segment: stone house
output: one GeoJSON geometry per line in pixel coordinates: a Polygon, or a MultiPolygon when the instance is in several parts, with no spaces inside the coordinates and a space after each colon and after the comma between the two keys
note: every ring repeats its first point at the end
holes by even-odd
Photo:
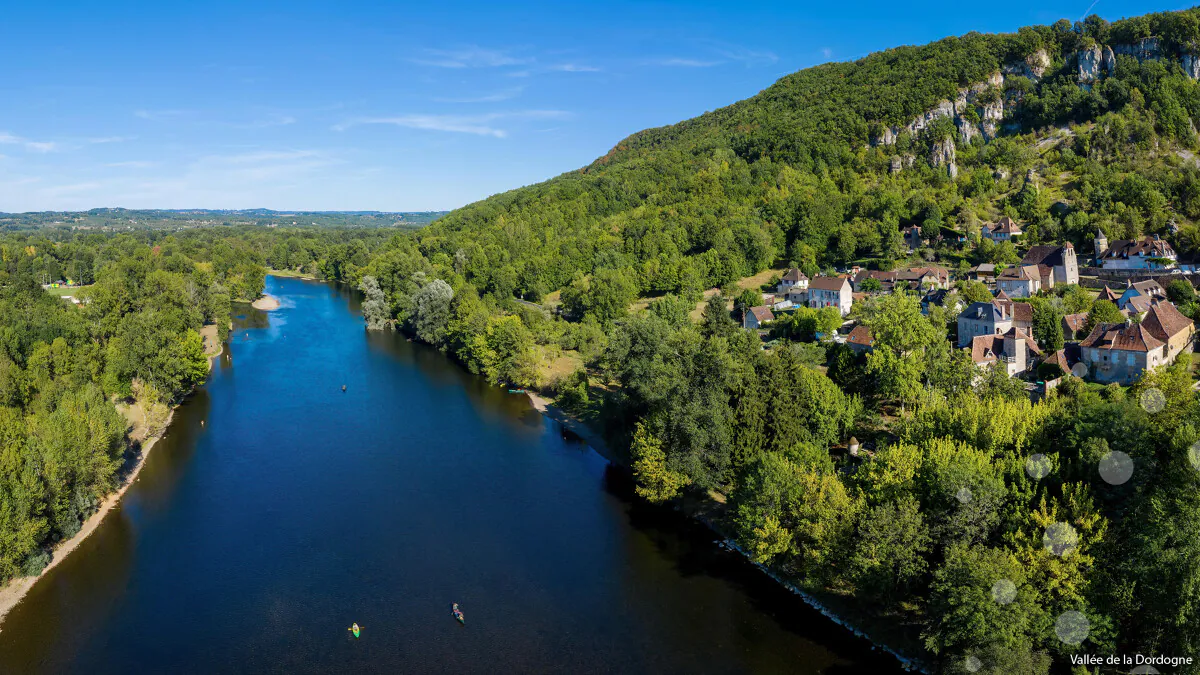
{"type": "Polygon", "coordinates": [[[1084,337],[1083,332],[1086,326],[1088,315],[1087,313],[1078,313],[1074,314],[1065,315],[1062,320],[1062,328],[1064,339],[1068,341],[1081,339],[1084,337]]]}
{"type": "Polygon", "coordinates": [[[782,277],[780,282],[777,287],[777,292],[783,294],[787,293],[794,288],[801,290],[807,290],[809,282],[809,278],[796,268],[789,268],[782,277]]]}
{"type": "Polygon", "coordinates": [[[850,333],[847,337],[846,343],[851,350],[860,355],[865,354],[873,350],[873,346],[874,340],[872,332],[869,328],[863,325],[857,325],[850,333]]]}
{"type": "Polygon", "coordinates": [[[743,324],[745,328],[757,330],[761,328],[763,324],[774,320],[775,318],[770,308],[766,306],[756,306],[748,309],[745,313],[743,319],[743,324]]]}
{"type": "Polygon", "coordinates": [[[1165,288],[1155,280],[1151,279],[1142,281],[1129,283],[1126,288],[1116,301],[1118,309],[1125,310],[1138,297],[1144,300],[1134,308],[1139,314],[1147,311],[1151,302],[1158,300],[1164,300],[1168,297],[1165,288]]]}
{"type": "Polygon", "coordinates": [[[810,281],[808,293],[808,306],[812,308],[837,307],[843,317],[848,314],[852,305],[852,288],[848,279],[841,277],[819,276],[810,281]]]}
{"type": "Polygon", "coordinates": [[[1010,241],[1014,238],[1022,234],[1021,227],[1009,217],[1005,216],[1000,219],[996,224],[985,224],[981,229],[981,236],[997,243],[1005,241],[1010,241]]]}
{"type": "Polygon", "coordinates": [[[1010,377],[1025,373],[1033,367],[1035,360],[1042,352],[1030,335],[1024,330],[1013,327],[1001,335],[978,335],[973,338],[970,345],[972,361],[979,367],[1003,367],[1010,377]]]}
{"type": "Polygon", "coordinates": [[[1035,295],[1041,290],[1043,276],[1037,265],[1022,265],[1005,269],[996,280],[997,288],[1011,297],[1031,297],[1035,295]]]}
{"type": "Polygon", "coordinates": [[[1080,343],[1082,362],[1089,367],[1090,377],[1099,382],[1129,384],[1137,380],[1144,370],[1168,363],[1166,343],[1156,338],[1142,323],[1129,322],[1097,325],[1085,340],[1080,343]]]}
{"type": "Polygon", "coordinates": [[[1012,318],[1004,306],[996,302],[973,302],[958,317],[958,347],[965,347],[970,345],[975,337],[993,335],[1001,335],[1007,332],[1013,325],[1012,318]]]}
{"type": "Polygon", "coordinates": [[[1042,245],[1032,246],[1022,260],[1021,266],[1034,265],[1038,267],[1042,277],[1042,287],[1047,288],[1053,288],[1055,284],[1079,284],[1079,273],[1077,257],[1072,244],[1068,242],[1060,246],[1052,246],[1042,245]]]}
{"type": "Polygon", "coordinates": [[[1116,240],[1110,245],[1102,231],[1098,231],[1094,243],[1097,265],[1105,269],[1160,269],[1174,267],[1178,255],[1171,246],[1157,235],[1151,235],[1135,240],[1116,240]]]}

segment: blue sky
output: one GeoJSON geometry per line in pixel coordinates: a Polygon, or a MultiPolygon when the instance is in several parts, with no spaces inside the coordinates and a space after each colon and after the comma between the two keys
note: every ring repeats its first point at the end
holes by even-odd
{"type": "MultiPolygon", "coordinates": [[[[10,3],[0,19],[0,60],[0,211],[61,210],[111,206],[135,208],[273,208],[283,210],[445,210],[583,166],[635,131],[685,119],[754,94],[788,73],[829,60],[849,60],[898,44],[919,44],[973,30],[997,32],[1084,15],[1090,2],[990,3],[934,2],[861,2],[525,3],[513,2],[171,3],[104,2],[10,3]]],[[[1091,11],[1111,19],[1184,6],[1099,0],[1091,11]]]]}

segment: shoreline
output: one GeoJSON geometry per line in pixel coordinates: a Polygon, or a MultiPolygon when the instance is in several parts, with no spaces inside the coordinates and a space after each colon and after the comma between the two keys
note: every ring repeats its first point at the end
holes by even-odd
{"type": "MultiPolygon", "coordinates": [[[[86,539],[94,532],[135,482],[155,444],[169,431],[178,404],[172,407],[160,432],[144,440],[135,461],[122,478],[116,489],[104,497],[96,511],[83,522],[79,531],[69,539],[58,542],[51,549],[51,560],[37,575],[26,577],[16,577],[0,588],[0,631],[9,612],[19,604],[33,587],[55,567],[64,560],[86,539]]],[[[210,373],[218,357],[224,353],[224,344],[218,343],[219,349],[214,353],[208,355],[210,373]]]]}
{"type": "MultiPolygon", "coordinates": [[[[724,547],[741,555],[744,559],[778,584],[831,621],[872,645],[872,649],[879,649],[893,656],[904,670],[911,672],[930,673],[925,664],[919,659],[908,656],[898,649],[877,640],[857,625],[861,620],[853,622],[835,611],[810,592],[801,588],[764,565],[753,562],[749,554],[716,525],[715,521],[705,516],[703,509],[688,509],[678,504],[673,508],[688,517],[701,523],[720,539],[724,547]]],[[[585,423],[555,406],[552,400],[527,389],[526,393],[534,409],[547,418],[558,422],[581,438],[595,451],[608,461],[624,466],[623,462],[615,459],[616,455],[599,434],[585,423]]]]}
{"type": "Polygon", "coordinates": [[[271,311],[277,309],[281,306],[279,299],[265,293],[263,296],[253,301],[251,304],[255,309],[266,311],[271,311]]]}

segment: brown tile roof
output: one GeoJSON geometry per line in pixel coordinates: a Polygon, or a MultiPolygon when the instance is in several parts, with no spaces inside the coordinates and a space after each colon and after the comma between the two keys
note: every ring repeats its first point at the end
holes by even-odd
{"type": "Polygon", "coordinates": [[[850,343],[869,347],[873,345],[874,339],[871,330],[866,326],[862,325],[858,325],[850,332],[847,338],[847,342],[850,343]]]}
{"type": "Polygon", "coordinates": [[[1007,268],[1001,273],[1000,278],[1008,280],[1013,279],[1040,281],[1044,277],[1038,265],[1023,265],[1023,266],[1007,268]]]}
{"type": "Polygon", "coordinates": [[[807,280],[807,278],[798,268],[789,268],[785,273],[782,278],[783,281],[797,282],[807,280]]]}
{"type": "Polygon", "coordinates": [[[1099,300],[1108,300],[1115,303],[1119,300],[1120,294],[1116,293],[1106,284],[1098,297],[1099,300]]]}
{"type": "Polygon", "coordinates": [[[845,278],[822,276],[817,276],[810,281],[810,289],[833,291],[839,291],[848,283],[845,278]]]}
{"type": "Polygon", "coordinates": [[[1088,313],[1078,313],[1063,316],[1063,326],[1066,331],[1074,333],[1083,329],[1086,324],[1088,313]]]}
{"type": "Polygon", "coordinates": [[[1155,235],[1136,240],[1119,240],[1112,242],[1111,247],[1100,256],[1101,260],[1114,259],[1126,259],[1132,257],[1175,257],[1175,251],[1168,243],[1155,235]]]}
{"type": "Polygon", "coordinates": [[[1009,296],[1002,290],[998,290],[994,297],[998,301],[1010,301],[1009,296]]]}
{"type": "Polygon", "coordinates": [[[1155,337],[1165,342],[1174,336],[1194,326],[1193,321],[1182,314],[1172,303],[1163,301],[1154,304],[1148,311],[1141,324],[1155,337]]]}
{"type": "Polygon", "coordinates": [[[1006,299],[1002,300],[998,298],[994,303],[1003,307],[1007,315],[1015,322],[1028,323],[1032,324],[1033,318],[1033,309],[1031,303],[1015,302],[1006,299]]]}
{"type": "Polygon", "coordinates": [[[1150,279],[1131,283],[1130,286],[1138,291],[1141,295],[1166,297],[1166,290],[1155,280],[1150,279]]]}
{"type": "Polygon", "coordinates": [[[1128,310],[1132,309],[1134,313],[1141,314],[1147,312],[1150,308],[1154,299],[1146,295],[1136,295],[1129,298],[1125,301],[1125,309],[1128,310]]]}
{"type": "Polygon", "coordinates": [[[1025,343],[1032,354],[1041,354],[1042,352],[1033,339],[1022,329],[1012,328],[1003,335],[984,335],[973,337],[971,345],[971,358],[976,363],[986,363],[995,361],[997,356],[1004,355],[1005,338],[1015,338],[1025,343]]]}
{"type": "Polygon", "coordinates": [[[1081,347],[1090,348],[1129,351],[1146,352],[1163,346],[1163,342],[1150,333],[1141,323],[1126,323],[1124,324],[1100,324],[1095,327],[1090,335],[1081,343],[1081,347]]]}
{"type": "Polygon", "coordinates": [[[1013,221],[1010,217],[1004,216],[997,223],[987,228],[994,233],[998,233],[1021,234],[1020,226],[1013,221]]]}
{"type": "Polygon", "coordinates": [[[1071,368],[1082,359],[1078,344],[1068,344],[1045,359],[1045,362],[1058,365],[1066,375],[1071,373],[1071,368]]]}
{"type": "Polygon", "coordinates": [[[1024,340],[1027,344],[1032,352],[1036,354],[1042,354],[1042,351],[1033,338],[1031,333],[1021,328],[1014,327],[1009,329],[1005,334],[1006,337],[1014,337],[1019,340],[1024,340]]]}
{"type": "Polygon", "coordinates": [[[770,308],[766,306],[756,306],[749,309],[750,313],[753,314],[760,323],[774,320],[775,318],[770,308]]]}

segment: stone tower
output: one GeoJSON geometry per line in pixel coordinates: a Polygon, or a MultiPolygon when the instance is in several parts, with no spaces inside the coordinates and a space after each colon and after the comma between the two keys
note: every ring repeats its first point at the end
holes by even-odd
{"type": "Polygon", "coordinates": [[[1096,262],[1097,266],[1100,266],[1102,257],[1108,249],[1108,242],[1102,230],[1098,229],[1096,238],[1094,240],[1096,262]]]}

